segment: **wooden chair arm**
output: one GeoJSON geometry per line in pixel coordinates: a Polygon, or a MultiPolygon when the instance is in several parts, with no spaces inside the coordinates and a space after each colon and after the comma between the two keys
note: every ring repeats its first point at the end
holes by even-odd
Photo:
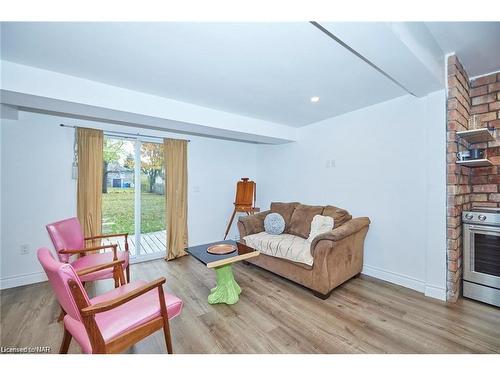
{"type": "Polygon", "coordinates": [[[112,244],[108,245],[104,245],[90,248],[80,249],[63,249],[59,251],[59,253],[64,254],[79,254],[108,248],[112,248],[114,256],[113,255],[113,260],[117,260],[117,244],[112,244]]]}
{"type": "Polygon", "coordinates": [[[85,237],[85,240],[92,240],[106,238],[117,237],[121,236],[128,237],[128,233],[118,233],[114,234],[104,235],[100,235],[89,237],[85,237]]]}
{"type": "Polygon", "coordinates": [[[162,288],[162,286],[167,280],[163,277],[162,277],[127,293],[122,296],[116,298],[108,301],[103,302],[81,309],[80,312],[83,317],[87,317],[110,310],[124,304],[125,303],[156,288],[162,288]]]}
{"type": "Polygon", "coordinates": [[[89,237],[85,237],[84,239],[85,241],[96,240],[100,239],[118,237],[123,236],[125,240],[125,249],[124,249],[127,253],[129,250],[128,238],[129,234],[127,233],[116,233],[114,234],[108,234],[100,235],[89,237]]]}
{"type": "Polygon", "coordinates": [[[126,261],[122,260],[117,260],[112,262],[103,264],[98,266],[94,266],[81,269],[82,270],[77,271],[77,275],[80,276],[86,275],[95,272],[105,269],[114,267],[117,265],[121,265],[126,261]]]}

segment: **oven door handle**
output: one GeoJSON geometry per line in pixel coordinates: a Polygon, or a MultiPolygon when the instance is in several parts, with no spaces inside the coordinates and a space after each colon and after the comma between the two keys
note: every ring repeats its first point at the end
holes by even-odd
{"type": "Polygon", "coordinates": [[[500,233],[500,227],[486,226],[467,225],[468,229],[475,230],[477,230],[485,232],[493,232],[500,233]]]}

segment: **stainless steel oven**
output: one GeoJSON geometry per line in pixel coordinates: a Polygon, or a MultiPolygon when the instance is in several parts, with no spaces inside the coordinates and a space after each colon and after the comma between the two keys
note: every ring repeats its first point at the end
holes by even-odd
{"type": "Polygon", "coordinates": [[[500,208],[494,208],[490,209],[481,207],[466,211],[462,213],[463,229],[464,262],[463,283],[463,296],[474,299],[500,307],[500,208]]]}

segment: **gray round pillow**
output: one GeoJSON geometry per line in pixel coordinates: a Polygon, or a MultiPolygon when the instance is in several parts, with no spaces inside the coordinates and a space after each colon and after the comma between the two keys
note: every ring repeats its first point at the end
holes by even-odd
{"type": "Polygon", "coordinates": [[[278,213],[271,213],[266,216],[266,217],[264,221],[264,226],[266,233],[276,235],[282,234],[285,228],[285,221],[283,217],[278,213]]]}

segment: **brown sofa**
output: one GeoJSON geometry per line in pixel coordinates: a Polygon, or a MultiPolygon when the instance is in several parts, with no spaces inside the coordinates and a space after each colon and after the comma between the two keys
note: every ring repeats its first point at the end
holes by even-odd
{"type": "Polygon", "coordinates": [[[363,264],[363,253],[364,241],[371,221],[366,217],[353,218],[346,210],[332,206],[309,206],[294,202],[289,203],[273,202],[269,210],[257,214],[239,218],[238,225],[241,241],[246,236],[264,231],[264,219],[270,212],[276,212],[282,215],[285,220],[285,233],[307,238],[309,234],[311,222],[315,215],[331,216],[334,220],[334,229],[315,237],[311,244],[311,251],[314,261],[312,266],[260,253],[258,257],[248,259],[248,262],[270,271],[311,289],[316,296],[325,299],[329,297],[333,289],[351,278],[360,274],[363,264]]]}

